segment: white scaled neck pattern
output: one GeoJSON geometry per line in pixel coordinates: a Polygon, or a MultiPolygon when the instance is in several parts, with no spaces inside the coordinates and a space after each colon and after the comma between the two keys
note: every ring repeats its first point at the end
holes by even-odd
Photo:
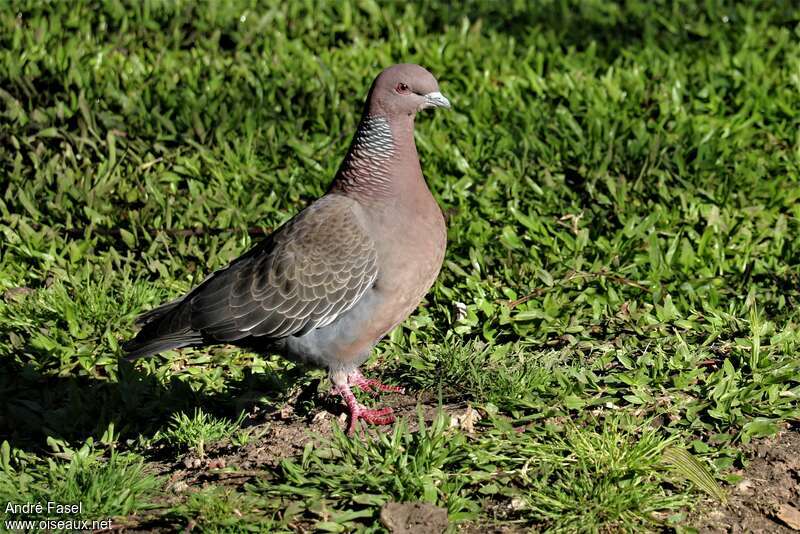
{"type": "Polygon", "coordinates": [[[346,191],[366,193],[381,196],[390,192],[390,169],[392,161],[397,153],[397,149],[389,122],[385,117],[367,115],[362,118],[339,173],[338,178],[339,186],[346,191]]]}
{"type": "Polygon", "coordinates": [[[352,155],[363,158],[379,161],[390,159],[393,154],[395,149],[391,129],[388,121],[385,117],[366,116],[361,121],[352,143],[351,151],[352,155]]]}

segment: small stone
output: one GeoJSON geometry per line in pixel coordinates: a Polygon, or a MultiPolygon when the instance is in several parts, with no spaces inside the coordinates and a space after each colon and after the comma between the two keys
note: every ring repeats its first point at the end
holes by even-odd
{"type": "Polygon", "coordinates": [[[788,527],[796,531],[800,531],[800,510],[788,504],[780,504],[775,516],[788,527]]]}
{"type": "Polygon", "coordinates": [[[753,486],[753,481],[745,479],[739,482],[736,486],[736,491],[740,493],[750,493],[753,486]]]}
{"type": "Polygon", "coordinates": [[[512,498],[510,502],[509,506],[513,511],[517,511],[522,510],[527,508],[528,506],[525,500],[518,496],[512,498]]]}
{"type": "Polygon", "coordinates": [[[415,534],[419,533],[434,534],[441,534],[448,527],[448,517],[445,509],[426,503],[416,502],[404,503],[390,502],[381,507],[380,522],[393,534],[415,534]]]}
{"type": "Polygon", "coordinates": [[[321,411],[319,412],[313,416],[312,420],[312,424],[317,424],[325,421],[328,417],[329,413],[325,411],[321,411]]]}
{"type": "Polygon", "coordinates": [[[26,287],[14,287],[6,290],[3,294],[4,299],[8,301],[20,302],[28,295],[34,292],[34,290],[30,288],[26,287]]]}

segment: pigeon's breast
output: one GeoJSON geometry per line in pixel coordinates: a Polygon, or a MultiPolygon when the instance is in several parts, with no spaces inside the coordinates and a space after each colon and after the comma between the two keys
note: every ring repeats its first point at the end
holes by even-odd
{"type": "Polygon", "coordinates": [[[424,213],[417,211],[411,225],[394,224],[383,219],[369,220],[378,251],[380,268],[377,279],[358,302],[329,325],[311,331],[302,336],[286,338],[279,343],[285,355],[331,369],[348,371],[354,369],[366,360],[375,344],[414,311],[435,281],[441,268],[446,246],[446,227],[441,211],[431,196],[430,204],[424,213]]]}
{"type": "Polygon", "coordinates": [[[414,212],[408,217],[395,219],[388,225],[387,238],[378,247],[379,262],[380,268],[373,289],[382,296],[382,302],[386,309],[380,316],[383,320],[381,325],[375,325],[378,339],[387,333],[411,314],[434,283],[440,271],[444,257],[446,245],[446,225],[441,211],[435,200],[426,189],[427,198],[419,199],[410,209],[414,212]]]}

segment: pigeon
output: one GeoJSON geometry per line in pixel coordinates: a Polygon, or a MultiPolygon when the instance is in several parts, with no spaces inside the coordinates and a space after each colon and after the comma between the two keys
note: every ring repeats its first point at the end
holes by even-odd
{"type": "Polygon", "coordinates": [[[230,344],[328,369],[332,394],[342,397],[349,413],[348,435],[353,435],[359,421],[385,426],[395,421],[392,408],[369,409],[355,399],[353,386],[371,394],[405,391],[362,376],[359,368],[377,343],[415,309],[436,280],[442,265],[446,246],[446,227],[443,215],[423,176],[413,135],[416,113],[430,108],[450,108],[450,101],[441,93],[436,78],[426,69],[416,64],[398,64],[381,71],[370,88],[362,116],[347,153],[325,195],[317,199],[235,261],[213,273],[185,295],[141,315],[137,321],[142,327],[136,336],[122,346],[130,360],[184,347],[230,344]]]}

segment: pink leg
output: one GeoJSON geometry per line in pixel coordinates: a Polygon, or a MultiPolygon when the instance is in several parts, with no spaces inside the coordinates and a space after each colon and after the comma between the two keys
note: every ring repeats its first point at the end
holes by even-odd
{"type": "Polygon", "coordinates": [[[404,394],[405,392],[404,388],[396,386],[386,385],[375,379],[368,379],[362,375],[360,371],[357,369],[347,376],[348,385],[357,387],[363,391],[372,394],[376,394],[379,392],[394,392],[404,394]]]}
{"type": "Polygon", "coordinates": [[[357,401],[348,384],[333,387],[332,393],[340,395],[344,400],[347,405],[349,411],[350,417],[347,433],[351,437],[354,433],[359,419],[362,419],[368,423],[380,425],[387,425],[393,423],[395,419],[392,408],[388,407],[379,409],[368,409],[357,401]]]}

